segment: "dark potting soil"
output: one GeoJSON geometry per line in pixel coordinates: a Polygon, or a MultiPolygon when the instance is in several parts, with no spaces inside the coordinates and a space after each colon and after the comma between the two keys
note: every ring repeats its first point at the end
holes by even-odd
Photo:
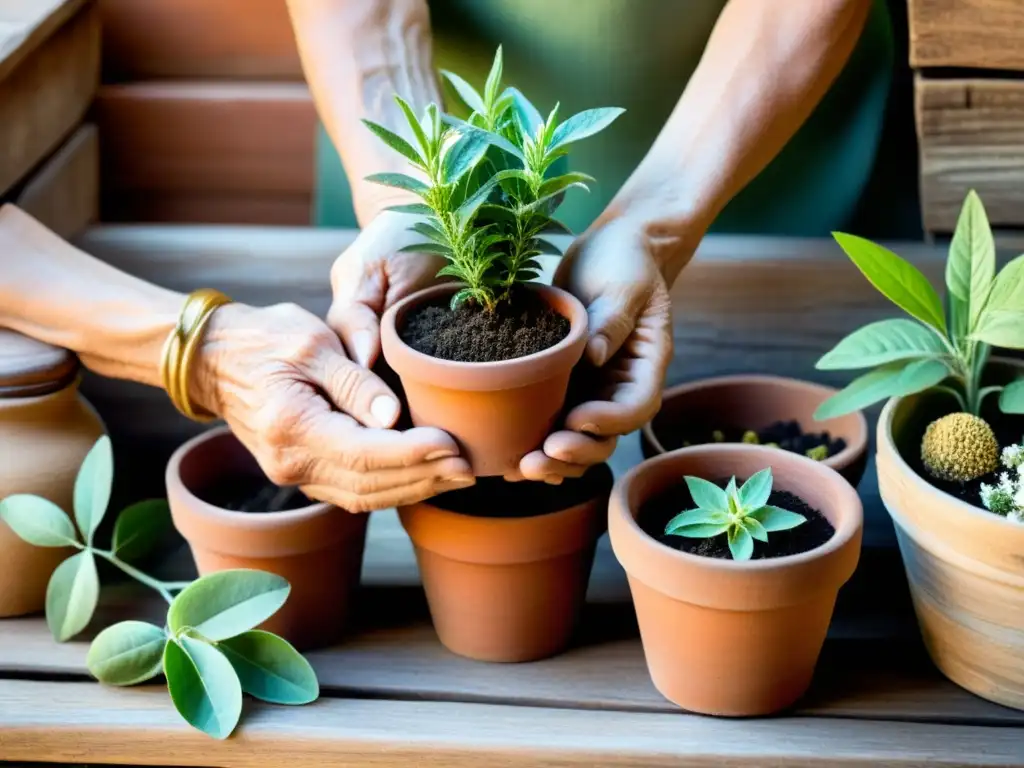
{"type": "Polygon", "coordinates": [[[477,478],[476,484],[466,489],[447,492],[429,500],[432,505],[465,515],[492,518],[519,518],[539,516],[569,508],[610,492],[613,481],[612,473],[608,465],[602,464],[590,468],[580,479],[566,478],[560,486],[528,481],[508,482],[499,477],[477,478]]]}
{"type": "Polygon", "coordinates": [[[570,321],[557,313],[532,291],[521,290],[513,293],[511,300],[500,302],[492,313],[474,303],[466,302],[453,311],[446,301],[427,304],[409,312],[398,334],[404,342],[419,352],[442,359],[464,362],[493,362],[512,359],[536,353],[554,346],[569,334],[570,321]]]}
{"type": "MultiPolygon", "coordinates": [[[[641,507],[637,521],[642,530],[662,544],[687,553],[719,559],[732,559],[726,534],[707,539],[698,539],[664,534],[665,525],[676,515],[695,506],[686,484],[681,479],[680,483],[650,500],[641,507]]],[[[790,530],[770,533],[768,543],[754,541],[753,559],[776,558],[812,550],[828,541],[834,533],[833,525],[817,510],[813,509],[799,497],[785,491],[773,490],[769,498],[769,504],[803,515],[808,521],[790,530]]],[[[711,481],[723,488],[729,482],[727,478],[711,481]]],[[[737,477],[737,481],[741,486],[743,481],[737,477]]]]}
{"type": "MultiPolygon", "coordinates": [[[[772,443],[785,450],[804,455],[810,450],[825,445],[828,451],[827,456],[832,457],[846,448],[847,444],[843,438],[834,438],[826,431],[818,433],[804,433],[798,422],[791,421],[778,421],[760,430],[754,430],[758,437],[758,444],[765,445],[772,443]]],[[[733,443],[741,443],[748,429],[729,425],[669,425],[658,430],[658,438],[666,450],[673,450],[690,445],[698,445],[716,442],[733,443]],[[721,432],[717,441],[715,431],[721,432]]]]}
{"type": "Polygon", "coordinates": [[[197,492],[197,496],[204,501],[215,506],[234,511],[253,513],[268,513],[288,511],[302,508],[314,503],[297,488],[277,486],[261,475],[255,474],[236,474],[222,477],[215,483],[197,492]]]}

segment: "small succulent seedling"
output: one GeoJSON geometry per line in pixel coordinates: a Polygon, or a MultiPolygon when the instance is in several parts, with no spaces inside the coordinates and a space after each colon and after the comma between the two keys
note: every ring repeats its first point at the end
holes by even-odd
{"type": "Polygon", "coordinates": [[[102,683],[117,686],[137,685],[163,673],[174,705],[186,722],[215,738],[228,738],[240,720],[242,692],[272,703],[305,704],[319,696],[318,679],[308,662],[285,639],[255,628],[283,606],[291,587],[281,576],[254,570],[229,570],[206,575],[193,582],[164,582],[147,575],[127,562],[145,554],[170,524],[166,500],[147,500],[124,509],[115,522],[112,549],[97,548],[93,537],[107,510],[113,481],[113,458],[109,437],[99,439],[83,462],[76,479],[73,499],[75,521],[51,501],[30,494],[12,495],[0,501],[0,520],[25,542],[42,547],[66,547],[79,550],[56,568],[48,585],[45,607],[47,624],[57,642],[64,642],[87,628],[97,607],[100,586],[95,558],[106,560],[139,582],[159,593],[169,605],[165,626],[126,620],[101,631],[92,642],[86,660],[89,671],[102,683]]]}
{"type": "Polygon", "coordinates": [[[730,551],[734,560],[748,560],[752,557],[755,540],[767,543],[769,533],[792,529],[805,522],[806,518],[802,515],[768,504],[772,489],[773,479],[771,468],[767,468],[754,474],[741,487],[737,487],[736,477],[732,477],[724,490],[713,483],[697,477],[686,476],[685,480],[696,508],[682,512],[671,519],[665,527],[665,534],[693,538],[709,538],[726,534],[730,551]]]}
{"type": "Polygon", "coordinates": [[[981,500],[986,509],[1024,525],[1024,440],[1022,443],[1009,446],[1002,450],[1001,462],[1005,470],[1000,474],[998,485],[981,484],[981,500]]]}
{"type": "Polygon", "coordinates": [[[568,188],[585,188],[594,179],[579,172],[559,173],[559,161],[567,155],[571,144],[600,132],[625,111],[617,108],[590,109],[560,121],[557,104],[545,119],[523,94],[513,87],[502,88],[503,62],[499,47],[482,93],[453,72],[444,73],[472,114],[464,121],[443,113],[436,104],[429,104],[421,117],[400,96],[394,96],[406,119],[413,144],[379,124],[363,120],[371,131],[410,162],[418,177],[400,173],[373,174],[366,180],[412,192],[423,202],[394,206],[390,210],[420,216],[411,229],[423,237],[424,242],[406,247],[405,251],[441,254],[448,262],[437,275],[455,278],[463,286],[452,298],[452,308],[468,300],[490,311],[510,294],[512,287],[539,277],[537,256],[561,252],[541,235],[569,231],[552,217],[568,188]]]}
{"type": "Polygon", "coordinates": [[[808,449],[805,452],[806,457],[816,461],[825,461],[829,456],[829,450],[827,445],[822,444],[808,449]]]}

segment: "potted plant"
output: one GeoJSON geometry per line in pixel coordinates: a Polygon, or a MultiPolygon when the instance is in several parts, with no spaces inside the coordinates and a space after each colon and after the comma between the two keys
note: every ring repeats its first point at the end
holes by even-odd
{"type": "Polygon", "coordinates": [[[821,407],[829,417],[888,398],[877,427],[877,458],[880,494],[894,522],[923,638],[934,662],[951,679],[976,694],[1007,706],[1024,707],[1024,545],[1024,529],[1020,514],[1018,446],[1024,431],[1024,368],[1019,360],[991,358],[991,347],[1024,348],[1024,255],[997,271],[994,241],[981,200],[973,191],[967,194],[951,244],[946,269],[946,303],[916,268],[883,247],[851,235],[835,234],[838,243],[876,288],[911,317],[875,322],[849,335],[819,361],[819,368],[871,369],[821,407]]]}
{"type": "Polygon", "coordinates": [[[839,472],[856,488],[863,476],[867,459],[868,425],[864,415],[858,411],[818,423],[814,417],[816,410],[835,393],[835,389],[811,382],[771,375],[729,375],[684,383],[665,389],[659,413],[641,429],[641,447],[646,458],[679,448],[712,443],[737,443],[758,444],[790,451],[820,461],[839,472]]]}
{"type": "Polygon", "coordinates": [[[571,371],[582,356],[587,337],[586,311],[579,301],[565,291],[535,283],[540,265],[536,257],[560,252],[544,235],[567,231],[552,217],[567,190],[593,180],[581,172],[558,173],[558,162],[573,144],[604,129],[623,111],[619,109],[590,109],[561,121],[557,104],[545,119],[516,88],[501,88],[502,60],[500,47],[482,93],[453,73],[445,73],[472,112],[467,122],[444,114],[433,103],[418,117],[401,97],[395,98],[407,118],[411,143],[382,126],[367,121],[368,128],[411,163],[410,174],[387,173],[370,176],[368,180],[408,191],[423,201],[391,208],[417,217],[411,227],[424,241],[404,250],[442,255],[447,262],[437,275],[454,280],[417,293],[392,307],[382,318],[382,352],[401,380],[413,423],[443,428],[459,441],[477,476],[502,475],[517,467],[520,458],[543,443],[563,406],[571,371]]]}
{"type": "Polygon", "coordinates": [[[291,587],[281,576],[253,570],[222,571],[191,582],[166,582],[150,577],[129,563],[151,546],[167,504],[161,500],[144,501],[124,509],[116,520],[111,549],[99,548],[94,537],[107,509],[113,478],[113,460],[108,437],[100,437],[84,460],[75,481],[74,522],[61,508],[39,495],[15,494],[0,500],[0,519],[29,545],[74,553],[55,568],[46,591],[46,620],[56,641],[63,642],[81,633],[90,623],[97,605],[100,588],[97,561],[104,561],[158,593],[169,603],[164,627],[140,621],[124,621],[104,629],[94,638],[87,655],[88,670],[102,683],[115,686],[137,685],[163,674],[174,705],[187,723],[215,738],[228,738],[240,720],[243,693],[274,704],[306,704],[319,697],[319,685],[311,665],[284,639],[259,627],[286,603],[291,587]]]}
{"type": "Polygon", "coordinates": [[[785,709],[807,690],[832,616],[838,591],[854,572],[859,558],[863,522],[861,503],[854,489],[837,472],[814,460],[790,452],[753,445],[719,444],[679,449],[642,462],[616,483],[610,502],[609,533],[614,553],[626,571],[639,624],[646,662],[655,686],[667,699],[690,711],[721,716],[763,715],[785,709]]]}
{"type": "Polygon", "coordinates": [[[413,542],[434,625],[442,643],[454,653],[481,661],[520,662],[548,657],[562,650],[570,642],[584,599],[597,541],[606,529],[608,496],[612,485],[612,471],[604,464],[593,467],[581,479],[569,479],[557,487],[536,483],[509,483],[499,478],[485,478],[469,489],[446,493],[431,500],[399,509],[401,521],[413,542]]]}
{"type": "Polygon", "coordinates": [[[344,632],[360,577],[368,516],[349,513],[327,503],[313,503],[296,489],[275,487],[263,474],[254,458],[227,428],[216,428],[187,441],[172,456],[166,469],[166,484],[174,525],[189,544],[200,575],[228,569],[254,569],[277,574],[291,583],[291,598],[267,623],[264,628],[280,634],[302,649],[317,647],[335,642],[344,632]]]}

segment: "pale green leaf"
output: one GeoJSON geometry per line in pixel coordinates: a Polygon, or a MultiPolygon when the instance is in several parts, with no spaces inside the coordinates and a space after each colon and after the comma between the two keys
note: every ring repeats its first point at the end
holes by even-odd
{"type": "Polygon", "coordinates": [[[931,329],[913,320],[898,318],[871,323],[850,334],[819,360],[816,366],[819,370],[830,370],[868,368],[897,361],[923,357],[938,357],[948,353],[940,337],[931,329]]]}
{"type": "Polygon", "coordinates": [[[725,490],[727,495],[732,498],[738,495],[737,480],[735,476],[731,476],[728,482],[725,490]]]}
{"type": "Polygon", "coordinates": [[[596,180],[587,174],[576,172],[572,172],[546,180],[541,186],[539,192],[538,199],[546,199],[566,190],[571,187],[578,187],[588,190],[587,183],[592,183],[596,180]]]}
{"type": "Polygon", "coordinates": [[[449,115],[445,115],[443,119],[450,125],[456,128],[461,134],[478,133],[486,137],[488,142],[492,145],[518,158],[523,161],[525,161],[522,151],[508,140],[499,134],[490,132],[466,122],[453,117],[449,115]]]}
{"type": "MultiPolygon", "coordinates": [[[[985,314],[987,314],[987,309],[998,311],[1004,311],[1024,313],[1024,254],[1016,258],[1006,265],[998,274],[993,285],[985,314]]],[[[984,324],[984,315],[979,323],[984,324]]]]}
{"type": "Polygon", "coordinates": [[[774,506],[764,506],[750,516],[759,522],[766,532],[777,532],[792,529],[805,522],[806,518],[802,515],[774,506]]]}
{"type": "Polygon", "coordinates": [[[676,528],[671,531],[666,531],[666,534],[675,535],[686,538],[712,538],[726,532],[730,528],[730,523],[726,522],[720,523],[700,523],[676,528]]]}
{"type": "Polygon", "coordinates": [[[619,108],[598,108],[583,111],[569,118],[555,129],[551,136],[550,149],[554,149],[580,140],[596,134],[607,127],[626,110],[619,108]]]}
{"type": "Polygon", "coordinates": [[[911,394],[922,391],[938,384],[949,376],[949,369],[941,360],[927,359],[908,362],[898,362],[880,367],[857,378],[845,388],[822,403],[814,414],[815,419],[824,420],[860,410],[882,400],[911,394]]]}
{"type": "Polygon", "coordinates": [[[728,496],[725,491],[713,483],[698,477],[686,476],[685,481],[689,490],[694,503],[701,509],[717,512],[729,512],[728,496]]]}
{"type": "Polygon", "coordinates": [[[536,137],[537,132],[543,125],[544,121],[542,116],[533,104],[517,89],[513,87],[510,87],[505,90],[513,96],[513,107],[522,125],[526,129],[529,136],[536,137]]]}
{"type": "Polygon", "coordinates": [[[211,641],[219,641],[233,637],[258,626],[277,612],[287,599],[290,589],[288,582],[278,575],[255,570],[239,569],[216,572],[206,575],[186,587],[175,599],[168,610],[168,625],[175,635],[188,627],[211,641]]]}
{"type": "Polygon", "coordinates": [[[127,561],[136,561],[146,556],[173,528],[168,502],[164,499],[152,499],[138,502],[127,507],[119,514],[115,524],[113,536],[113,551],[121,559],[127,561]]]}
{"type": "Polygon", "coordinates": [[[436,243],[420,243],[418,244],[412,244],[404,246],[398,250],[398,252],[407,253],[430,253],[437,254],[448,257],[452,256],[452,250],[449,246],[436,243]]]}
{"type": "Polygon", "coordinates": [[[460,136],[452,147],[448,149],[444,157],[443,175],[447,183],[455,183],[476,166],[484,156],[491,145],[487,134],[480,131],[474,131],[460,136]]]}
{"type": "Polygon", "coordinates": [[[416,149],[400,136],[381,125],[363,118],[362,122],[379,138],[388,146],[399,153],[418,166],[423,166],[424,159],[416,149]]]}
{"type": "Polygon", "coordinates": [[[749,560],[753,554],[754,546],[754,540],[750,533],[743,527],[736,526],[729,530],[728,543],[730,551],[734,560],[741,561],[749,560]]]}
{"type": "Polygon", "coordinates": [[[486,104],[494,104],[497,98],[503,73],[503,61],[502,48],[499,44],[495,54],[491,69],[485,82],[484,93],[484,100],[486,104]]]}
{"type": "Polygon", "coordinates": [[[406,100],[396,94],[394,97],[395,101],[401,108],[411,129],[421,148],[424,157],[429,157],[431,145],[423,126],[406,100]]]}
{"type": "Polygon", "coordinates": [[[425,216],[433,214],[433,210],[425,204],[421,203],[411,203],[409,204],[402,204],[390,206],[385,209],[389,211],[406,214],[425,216]]]}
{"type": "Polygon", "coordinates": [[[55,569],[48,584],[45,602],[47,624],[54,638],[59,642],[63,642],[80,633],[89,623],[95,611],[99,593],[99,581],[94,557],[91,551],[85,550],[67,559],[55,569]]]}
{"type": "Polygon", "coordinates": [[[1000,394],[999,405],[1002,412],[1009,414],[1024,414],[1024,379],[1019,379],[1005,387],[1000,394]]]}
{"type": "Polygon", "coordinates": [[[75,518],[82,536],[86,543],[91,544],[95,531],[104,517],[109,502],[113,480],[113,455],[109,436],[103,435],[98,439],[84,459],[76,477],[73,499],[75,518]]]}
{"type": "Polygon", "coordinates": [[[996,264],[995,244],[983,204],[975,191],[970,190],[964,201],[951,243],[946,273],[946,282],[950,293],[969,309],[968,315],[969,329],[976,327],[980,315],[986,304],[995,274],[996,264]]]}
{"type": "Polygon", "coordinates": [[[400,189],[411,192],[423,198],[429,191],[428,186],[423,182],[411,176],[401,173],[378,173],[369,175],[365,179],[366,181],[380,185],[400,189]]]}
{"type": "Polygon", "coordinates": [[[450,245],[447,236],[439,229],[435,226],[426,222],[421,221],[413,224],[411,229],[432,241],[438,244],[445,245],[450,245]]]}
{"type": "Polygon", "coordinates": [[[916,267],[885,248],[863,238],[835,231],[833,237],[870,282],[888,299],[911,315],[945,334],[946,324],[942,303],[934,288],[916,267]]]}
{"type": "Polygon", "coordinates": [[[160,674],[167,637],[163,629],[148,623],[139,621],[124,621],[103,630],[92,642],[85,662],[91,674],[104,684],[119,686],[129,686],[144,682],[160,674]]]}
{"type": "Polygon", "coordinates": [[[306,659],[284,639],[266,631],[254,630],[217,644],[219,648],[234,668],[244,692],[269,703],[298,705],[315,701],[319,695],[319,685],[314,671],[306,659]]]}
{"type": "Polygon", "coordinates": [[[509,169],[500,171],[483,183],[479,189],[462,204],[457,212],[464,225],[471,220],[478,210],[484,203],[494,189],[502,180],[516,176],[522,173],[519,169],[509,169]]]}
{"type": "Polygon", "coordinates": [[[480,95],[471,84],[455,73],[445,70],[441,70],[441,73],[453,87],[465,105],[471,110],[480,114],[486,114],[486,108],[480,95]]]}
{"type": "Polygon", "coordinates": [[[560,256],[564,252],[558,246],[546,240],[537,238],[533,242],[533,247],[537,252],[539,254],[543,254],[560,256]]]}
{"type": "Polygon", "coordinates": [[[983,313],[978,327],[972,335],[972,339],[983,341],[994,346],[1015,349],[1024,349],[1024,311],[1001,310],[990,308],[983,313]]]}
{"type": "Polygon", "coordinates": [[[764,543],[768,543],[768,532],[760,522],[756,518],[751,516],[744,519],[741,524],[751,536],[753,538],[764,543]]]}
{"type": "Polygon", "coordinates": [[[750,477],[739,490],[738,494],[743,508],[751,510],[760,508],[766,504],[771,494],[773,482],[773,477],[771,467],[759,471],[750,477]]]}
{"type": "Polygon", "coordinates": [[[192,726],[216,739],[226,739],[236,727],[241,714],[242,692],[238,677],[228,659],[216,648],[202,641],[186,636],[177,641],[169,641],[165,647],[163,664],[171,699],[180,715],[192,726]]]}
{"type": "Polygon", "coordinates": [[[78,535],[74,525],[66,513],[51,501],[38,496],[26,494],[18,494],[7,497],[0,502],[0,519],[11,528],[15,534],[28,543],[40,547],[65,547],[77,543],[78,535]]]}
{"type": "Polygon", "coordinates": [[[708,524],[727,523],[727,516],[723,512],[708,510],[703,508],[699,508],[685,511],[673,517],[666,525],[664,533],[669,534],[673,534],[679,529],[690,526],[708,524]]]}

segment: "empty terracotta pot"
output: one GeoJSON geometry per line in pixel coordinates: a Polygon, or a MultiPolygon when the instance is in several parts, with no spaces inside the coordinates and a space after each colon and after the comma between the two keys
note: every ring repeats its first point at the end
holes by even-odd
{"type": "Polygon", "coordinates": [[[292,585],[286,604],[262,626],[284,637],[301,649],[332,644],[343,633],[360,575],[368,516],[349,513],[332,505],[318,503],[295,510],[263,513],[234,512],[203,501],[204,492],[226,476],[243,482],[263,476],[254,458],[226,427],[209,431],[185,443],[171,456],[165,476],[174,525],[189,544],[200,575],[236,568],[254,569],[279,574],[292,585]]]}
{"type": "MultiPolygon", "coordinates": [[[[923,640],[934,663],[952,681],[983,698],[1008,706],[1024,710],[1024,526],[959,500],[934,487],[908,464],[904,457],[920,451],[922,431],[931,420],[950,411],[949,404],[941,395],[925,394],[889,401],[883,410],[877,427],[877,461],[880,495],[893,519],[923,640]]],[[[993,374],[1024,371],[1023,363],[1006,360],[988,365],[993,374]]]]}
{"type": "Polygon", "coordinates": [[[569,335],[556,345],[538,353],[501,362],[467,363],[435,358],[414,350],[401,340],[398,331],[409,311],[422,304],[454,293],[456,286],[449,284],[430,288],[412,295],[386,312],[382,319],[382,351],[387,362],[401,379],[412,421],[417,426],[432,426],[445,430],[457,440],[477,476],[500,476],[516,468],[522,457],[540,446],[551,431],[563,406],[571,372],[583,354],[587,333],[587,311],[574,296],[557,288],[539,285],[534,288],[556,311],[571,321],[569,335]]]}
{"type": "Polygon", "coordinates": [[[662,407],[654,418],[642,428],[641,443],[644,455],[650,457],[681,447],[670,443],[669,436],[673,425],[685,425],[688,421],[749,429],[757,431],[779,421],[796,420],[805,432],[828,431],[833,438],[842,438],[846,443],[845,449],[821,462],[841,473],[854,487],[859,484],[866,467],[869,431],[866,419],[861,412],[818,422],[812,416],[822,402],[836,393],[837,389],[806,381],[769,375],[730,375],[685,383],[664,390],[662,407]]]}
{"type": "Polygon", "coordinates": [[[611,495],[608,530],[615,555],[626,570],[639,624],[646,661],[654,685],[669,700],[693,712],[726,716],[764,715],[784,709],[800,698],[809,686],[832,615],[839,588],[852,576],[859,558],[862,529],[862,506],[856,492],[838,473],[820,463],[794,454],[758,446],[720,444],[680,449],[643,462],[618,481],[611,495]],[[825,515],[836,531],[822,546],[797,555],[740,562],[685,553],[659,543],[640,528],[635,519],[645,503],[692,475],[711,480],[734,476],[742,481],[765,467],[773,468],[774,488],[791,492],[825,515]]]}
{"type": "Polygon", "coordinates": [[[608,495],[612,484],[611,471],[604,465],[593,468],[583,481],[567,481],[562,489],[538,485],[528,490],[525,483],[506,484],[498,480],[399,509],[400,518],[413,543],[435,628],[442,643],[452,652],[476,660],[496,662],[524,662],[548,657],[562,651],[570,642],[585,596],[596,544],[606,527],[608,495]],[[506,487],[503,505],[513,508],[522,502],[525,514],[542,507],[551,498],[565,498],[566,493],[577,496],[571,506],[532,516],[499,518],[474,516],[457,510],[480,509],[497,502],[492,490],[499,484],[506,487]]]}

